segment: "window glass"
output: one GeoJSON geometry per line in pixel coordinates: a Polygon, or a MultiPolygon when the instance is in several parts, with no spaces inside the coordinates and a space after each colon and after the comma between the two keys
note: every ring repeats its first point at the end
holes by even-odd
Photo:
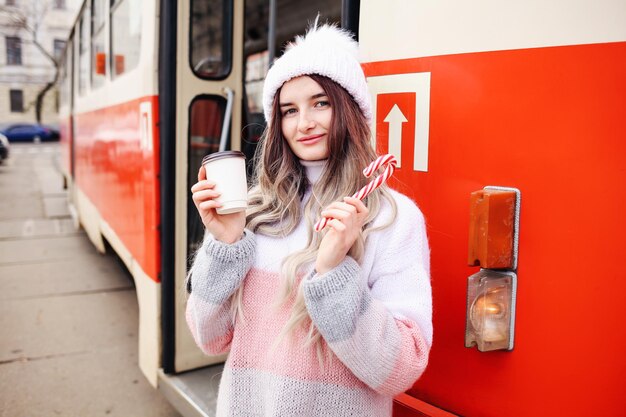
{"type": "Polygon", "coordinates": [[[89,50],[90,26],[89,24],[90,16],[90,12],[89,8],[86,8],[81,19],[80,28],[79,53],[79,60],[78,64],[79,68],[78,86],[79,94],[84,95],[87,86],[89,71],[89,63],[90,59],[89,50]]]}
{"type": "Polygon", "coordinates": [[[247,108],[247,112],[244,112],[245,124],[242,133],[242,140],[241,151],[245,153],[249,176],[252,174],[253,168],[254,154],[258,143],[262,135],[266,125],[263,112],[262,97],[263,83],[267,73],[269,53],[266,49],[265,51],[251,54],[246,58],[245,73],[245,87],[246,99],[244,103],[247,108]]]}
{"type": "Polygon", "coordinates": [[[100,29],[100,32],[94,35],[92,42],[92,60],[91,81],[92,89],[98,88],[104,84],[106,77],[106,64],[105,41],[105,31],[100,29]]]}
{"type": "Polygon", "coordinates": [[[61,58],[64,50],[65,49],[66,41],[58,39],[54,39],[53,44],[53,56],[58,63],[61,58]]]}
{"type": "Polygon", "coordinates": [[[268,52],[266,49],[265,51],[249,55],[246,60],[245,87],[247,95],[249,113],[263,113],[262,98],[263,83],[267,73],[268,67],[268,52]]]}
{"type": "Polygon", "coordinates": [[[100,30],[103,26],[105,22],[106,4],[105,0],[93,0],[92,8],[93,12],[92,19],[93,23],[94,33],[100,30]]]}
{"type": "Polygon", "coordinates": [[[91,83],[92,89],[98,88],[104,84],[106,76],[106,64],[105,41],[105,10],[106,4],[104,0],[93,0],[92,9],[92,26],[91,75],[91,83]]]}
{"type": "MultiPolygon", "coordinates": [[[[194,100],[191,105],[189,115],[189,136],[188,140],[189,148],[188,179],[189,189],[197,180],[198,171],[204,156],[219,150],[219,146],[226,104],[226,98],[219,96],[203,96],[194,100]]],[[[194,253],[203,240],[204,228],[189,192],[187,216],[188,228],[188,254],[194,253]]]]}
{"type": "Polygon", "coordinates": [[[62,64],[60,78],[61,76],[60,83],[61,86],[60,91],[60,99],[63,104],[68,104],[69,100],[70,92],[70,78],[72,49],[72,44],[70,43],[68,47],[62,64]]]}
{"type": "Polygon", "coordinates": [[[23,91],[21,90],[10,90],[10,106],[11,112],[23,112],[23,91]]]}
{"type": "MultiPolygon", "coordinates": [[[[244,37],[244,58],[245,66],[244,85],[245,91],[242,109],[242,125],[241,150],[247,157],[248,173],[254,172],[254,156],[257,145],[265,127],[265,123],[262,106],[262,88],[269,64],[269,18],[269,2],[265,1],[245,0],[244,37]]],[[[302,34],[311,21],[311,17],[317,15],[321,9],[320,22],[340,23],[343,2],[339,0],[325,0],[321,1],[276,1],[276,22],[273,33],[275,37],[273,46],[278,57],[283,52],[287,42],[292,41],[295,35],[302,34]]]]}
{"type": "Polygon", "coordinates": [[[231,29],[232,13],[232,0],[193,0],[191,9],[190,62],[192,70],[199,76],[203,78],[224,78],[230,73],[231,63],[232,33],[231,29]]]}
{"type": "Polygon", "coordinates": [[[137,66],[140,58],[141,28],[141,0],[119,0],[112,6],[111,25],[111,52],[113,57],[112,66],[112,74],[114,77],[130,71],[137,66]]]}
{"type": "Polygon", "coordinates": [[[7,64],[8,65],[22,65],[22,56],[21,39],[18,37],[6,37],[7,64]]]}

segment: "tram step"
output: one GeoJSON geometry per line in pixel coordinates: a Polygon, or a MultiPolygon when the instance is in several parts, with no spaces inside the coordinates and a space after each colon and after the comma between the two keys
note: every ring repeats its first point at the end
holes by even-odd
{"type": "Polygon", "coordinates": [[[214,417],[215,415],[217,396],[219,383],[223,369],[223,364],[219,364],[203,368],[178,374],[165,374],[161,369],[159,372],[159,378],[158,387],[172,405],[176,408],[179,413],[185,417],[214,417]]]}

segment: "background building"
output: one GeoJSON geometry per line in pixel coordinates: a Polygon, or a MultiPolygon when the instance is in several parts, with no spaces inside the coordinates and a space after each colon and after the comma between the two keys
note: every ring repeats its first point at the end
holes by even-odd
{"type": "MultiPolygon", "coordinates": [[[[32,122],[36,121],[35,104],[38,93],[54,78],[56,69],[50,58],[58,58],[63,52],[65,43],[75,19],[82,0],[0,0],[4,4],[0,4],[0,124],[27,121],[32,122]]],[[[41,116],[41,123],[56,124],[58,119],[58,94],[56,86],[47,92],[43,104],[41,116]]]]}

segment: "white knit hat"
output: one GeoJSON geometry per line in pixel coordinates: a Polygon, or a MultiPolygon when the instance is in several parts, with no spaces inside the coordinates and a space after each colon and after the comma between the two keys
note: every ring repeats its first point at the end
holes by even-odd
{"type": "Polygon", "coordinates": [[[349,33],[333,25],[325,24],[318,27],[317,20],[304,36],[297,36],[294,42],[288,45],[285,52],[273,65],[269,70],[264,83],[263,96],[264,115],[267,122],[271,121],[272,104],[277,90],[286,82],[299,76],[310,74],[316,74],[328,77],[347,90],[359,106],[367,120],[371,122],[372,117],[371,100],[364,74],[358,59],[358,44],[349,33]]]}

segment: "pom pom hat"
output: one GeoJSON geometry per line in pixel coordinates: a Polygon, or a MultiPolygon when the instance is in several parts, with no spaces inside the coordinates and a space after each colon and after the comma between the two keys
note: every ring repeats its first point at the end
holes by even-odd
{"type": "Polygon", "coordinates": [[[273,65],[269,70],[264,83],[263,96],[264,115],[267,122],[271,121],[273,100],[278,89],[286,82],[297,77],[310,74],[316,74],[328,77],[344,88],[353,98],[359,106],[367,120],[371,122],[372,117],[371,100],[367,86],[366,80],[358,59],[358,44],[349,33],[333,25],[325,24],[318,27],[317,20],[304,36],[297,36],[294,42],[288,45],[285,52],[273,65]]]}

